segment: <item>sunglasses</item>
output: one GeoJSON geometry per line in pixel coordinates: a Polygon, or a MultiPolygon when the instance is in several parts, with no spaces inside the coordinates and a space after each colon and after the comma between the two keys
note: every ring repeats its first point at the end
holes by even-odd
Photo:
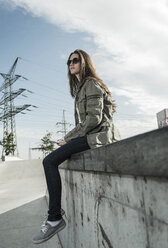
{"type": "Polygon", "coordinates": [[[67,64],[69,67],[72,61],[72,64],[76,64],[81,61],[80,60],[79,58],[73,58],[72,60],[68,60],[67,63],[67,64]]]}

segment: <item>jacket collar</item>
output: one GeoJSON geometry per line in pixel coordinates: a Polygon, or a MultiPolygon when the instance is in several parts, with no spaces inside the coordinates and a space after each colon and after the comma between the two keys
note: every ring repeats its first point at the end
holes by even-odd
{"type": "Polygon", "coordinates": [[[79,82],[78,88],[81,88],[83,84],[84,84],[86,80],[81,81],[83,82],[79,82]]]}
{"type": "Polygon", "coordinates": [[[81,88],[84,84],[86,80],[82,80],[84,81],[78,83],[77,90],[77,95],[78,93],[79,92],[81,88]]]}

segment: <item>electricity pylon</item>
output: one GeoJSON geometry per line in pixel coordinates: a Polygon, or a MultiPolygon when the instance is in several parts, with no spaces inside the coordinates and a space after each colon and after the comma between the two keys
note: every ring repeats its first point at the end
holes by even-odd
{"type": "Polygon", "coordinates": [[[63,110],[63,117],[62,122],[57,122],[56,125],[57,125],[61,124],[62,126],[62,130],[56,132],[58,133],[59,133],[59,132],[63,134],[63,138],[67,133],[67,125],[71,126],[74,124],[68,123],[66,122],[65,117],[65,110],[63,110]]]}
{"type": "MultiPolygon", "coordinates": [[[[7,74],[3,73],[0,73],[0,75],[4,78],[4,82],[0,88],[0,92],[4,93],[3,94],[2,98],[0,100],[0,109],[2,109],[2,111],[0,114],[0,119],[3,123],[3,140],[7,140],[7,137],[11,132],[13,135],[12,145],[14,145],[17,152],[17,156],[19,156],[19,154],[17,146],[16,127],[15,120],[15,115],[19,113],[24,114],[23,110],[27,110],[31,111],[32,110],[28,109],[30,106],[35,107],[37,107],[36,106],[28,104],[23,104],[25,105],[15,107],[14,104],[14,99],[23,93],[24,91],[28,91],[30,93],[34,93],[25,89],[21,88],[15,91],[12,90],[12,86],[16,81],[18,79],[21,77],[24,79],[27,79],[19,75],[15,75],[15,71],[17,63],[19,58],[17,57],[14,63],[7,74]]],[[[4,145],[2,151],[2,156],[4,156],[4,145]]],[[[14,151],[13,154],[14,156],[14,151]]]]}

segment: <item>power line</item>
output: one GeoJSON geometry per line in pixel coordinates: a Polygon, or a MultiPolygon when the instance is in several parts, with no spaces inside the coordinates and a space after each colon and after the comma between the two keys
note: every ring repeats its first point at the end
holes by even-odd
{"type": "MultiPolygon", "coordinates": [[[[57,71],[56,66],[51,65],[47,64],[43,64],[34,62],[32,60],[24,58],[21,58],[22,60],[31,64],[36,65],[39,67],[41,67],[45,69],[48,69],[54,71],[61,72],[65,72],[62,70],[63,71],[59,70],[58,69],[57,71]]],[[[65,65],[66,67],[66,62],[65,65]]]]}
{"type": "MultiPolygon", "coordinates": [[[[44,97],[47,98],[52,99],[57,102],[62,103],[61,101],[56,98],[50,97],[51,96],[47,97],[49,96],[46,97],[47,96],[43,95],[36,93],[37,96],[43,97],[44,100],[44,97]]],[[[74,102],[67,101],[64,97],[64,101],[62,102],[68,102],[66,103],[71,104],[74,102]]],[[[46,101],[45,100],[45,102],[46,102],[46,101]]]]}
{"type": "MultiPolygon", "coordinates": [[[[29,81],[36,84],[46,88],[53,91],[53,90],[57,92],[57,93],[64,94],[62,95],[66,96],[68,95],[64,93],[66,92],[63,92],[55,88],[48,86],[45,85],[33,80],[29,79],[26,79],[29,81]]],[[[48,82],[47,84],[49,84],[48,82]]]]}

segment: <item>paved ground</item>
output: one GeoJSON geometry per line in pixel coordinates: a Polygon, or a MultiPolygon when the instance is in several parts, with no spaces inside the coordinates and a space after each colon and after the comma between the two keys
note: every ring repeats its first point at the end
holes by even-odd
{"type": "Polygon", "coordinates": [[[50,248],[55,247],[59,248],[63,247],[61,246],[57,235],[56,235],[46,242],[37,245],[33,244],[32,240],[34,235],[40,230],[40,224],[41,226],[43,219],[44,221],[44,216],[46,213],[47,206],[46,199],[45,197],[38,199],[17,208],[13,210],[11,210],[0,215],[0,248],[36,248],[34,247],[43,248],[50,248]]]}
{"type": "Polygon", "coordinates": [[[42,165],[41,160],[29,160],[25,161],[17,161],[0,163],[0,248],[31,248],[35,247],[42,248],[50,248],[54,247],[61,248],[62,246],[59,241],[59,237],[56,235],[50,240],[39,245],[33,244],[32,239],[35,234],[39,231],[41,225],[44,220],[44,217],[47,212],[48,208],[46,197],[46,183],[45,179],[42,165]]]}
{"type": "Polygon", "coordinates": [[[17,161],[0,163],[0,197],[1,201],[0,208],[0,214],[22,205],[29,202],[44,196],[46,192],[46,184],[43,171],[41,160],[34,160],[26,161],[17,161]]]}

